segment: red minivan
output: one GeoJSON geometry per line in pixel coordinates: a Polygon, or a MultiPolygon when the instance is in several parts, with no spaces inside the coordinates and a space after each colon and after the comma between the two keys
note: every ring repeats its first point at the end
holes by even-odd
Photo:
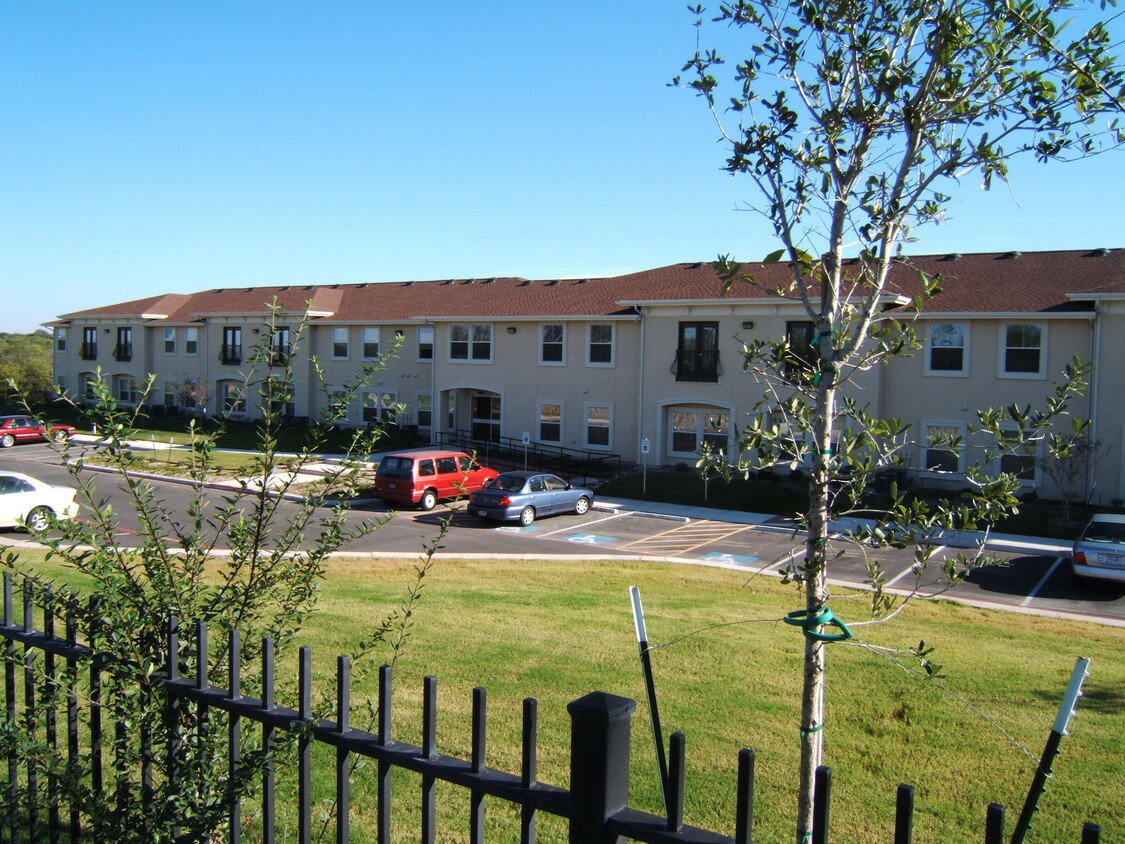
{"type": "Polygon", "coordinates": [[[478,490],[488,481],[497,476],[497,471],[483,467],[465,452],[442,450],[423,450],[390,454],[382,458],[376,472],[376,496],[387,503],[417,506],[424,510],[431,510],[439,499],[454,499],[478,490]]]}

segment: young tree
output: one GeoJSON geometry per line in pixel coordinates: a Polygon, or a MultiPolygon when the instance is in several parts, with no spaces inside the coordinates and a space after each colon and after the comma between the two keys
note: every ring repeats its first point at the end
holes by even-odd
{"type": "MultiPolygon", "coordinates": [[[[0,384],[6,385],[13,381],[20,383],[22,393],[30,403],[37,405],[43,404],[50,400],[52,391],[51,350],[51,335],[41,331],[28,334],[0,334],[0,384]]],[[[12,398],[13,394],[3,396],[4,401],[12,398]]]]}
{"type": "MultiPolygon", "coordinates": [[[[728,26],[722,35],[744,56],[726,77],[718,49],[701,49],[685,64],[686,84],[705,99],[728,147],[727,171],[749,177],[762,199],[753,207],[767,218],[782,247],[765,260],[789,265],[791,282],[776,293],[799,299],[814,326],[811,347],[801,350],[786,342],[758,343],[746,349],[747,366],[760,373],[784,424],[752,423],[740,444],[752,459],[742,467],[794,460],[809,470],[804,562],[791,573],[804,589],[805,609],[789,619],[806,630],[797,839],[802,842],[811,831],[813,776],[823,754],[826,601],[830,548],[829,518],[834,484],[844,477],[841,500],[854,504],[869,473],[896,462],[908,434],[899,422],[873,419],[845,390],[852,375],[918,346],[910,319],[940,290],[940,278],[916,277],[910,288],[914,304],[890,320],[881,315],[892,269],[915,228],[941,220],[960,181],[975,174],[986,187],[1007,175],[1010,160],[1021,155],[1052,162],[1082,157],[1123,141],[1115,119],[1122,106],[1123,70],[1112,54],[1104,20],[1066,38],[1067,0],[828,0],[736,0],[722,4],[714,20],[728,26]],[[731,88],[731,97],[720,106],[720,93],[731,88]]],[[[931,507],[892,490],[892,505],[877,517],[880,525],[855,538],[867,543],[922,541],[917,552],[919,571],[933,550],[925,538],[938,527],[968,527],[1015,507],[1015,481],[969,471],[973,491],[965,500],[931,507]]],[[[1086,370],[1077,363],[1044,412],[1016,411],[1017,438],[1008,438],[1001,413],[981,412],[980,425],[1003,448],[1042,436],[1050,419],[1062,413],[1086,370]]],[[[719,259],[725,286],[754,281],[734,260],[719,259]]],[[[704,9],[692,8],[702,35],[704,9]]],[[[960,442],[930,444],[960,449],[960,442]]]]}
{"type": "MultiPolygon", "coordinates": [[[[225,736],[202,714],[186,710],[169,720],[160,692],[171,618],[185,628],[202,621],[213,632],[208,664],[196,665],[184,636],[180,659],[189,670],[223,677],[230,632],[238,631],[243,664],[254,665],[267,639],[281,652],[291,641],[315,607],[319,585],[332,554],[381,526],[387,517],[357,518],[344,504],[363,481],[362,466],[381,434],[361,431],[325,481],[310,492],[294,486],[300,467],[320,459],[318,449],[379,363],[357,374],[355,384],[326,390],[325,412],[306,429],[307,440],[297,455],[279,453],[278,442],[293,376],[291,363],[307,326],[295,330],[294,349],[280,365],[265,339],[252,353],[241,383],[247,406],[259,415],[257,448],[247,456],[244,488],[218,497],[206,488],[214,470],[214,442],[228,420],[222,413],[204,435],[192,420],[191,477],[197,483],[185,513],[164,504],[159,487],[138,473],[131,443],[153,384],[151,376],[134,404],[122,405],[101,377],[90,382],[92,403],[82,409],[100,435],[96,456],[120,479],[139,525],[137,543],[120,545],[121,519],[98,487],[98,475],[85,470],[92,457],[79,442],[58,443],[83,505],[83,516],[36,537],[53,555],[86,577],[93,603],[71,601],[72,613],[82,621],[88,645],[114,669],[106,699],[117,717],[132,724],[129,733],[113,739],[117,798],[110,804],[76,777],[66,797],[87,816],[96,841],[211,841],[220,839],[229,795],[246,793],[267,755],[246,751],[238,777],[227,775],[225,736]],[[176,777],[160,766],[165,759],[175,759],[176,777]]],[[[375,624],[361,651],[372,656],[378,648],[398,654],[413,622],[411,615],[444,528],[430,545],[402,606],[375,624]]],[[[50,744],[34,745],[33,734],[0,733],[0,744],[18,753],[27,765],[49,772],[67,764],[50,744]]],[[[18,571],[48,603],[52,587],[10,554],[0,557],[0,564],[18,571]]],[[[201,380],[191,394],[202,402],[211,389],[201,380]]],[[[39,802],[50,795],[32,792],[20,799],[39,802]]],[[[313,357],[310,368],[320,377],[320,366],[313,357]]]]}

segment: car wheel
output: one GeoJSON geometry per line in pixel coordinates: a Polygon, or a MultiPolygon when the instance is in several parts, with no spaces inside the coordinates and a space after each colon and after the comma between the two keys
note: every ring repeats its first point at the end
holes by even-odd
{"type": "Polygon", "coordinates": [[[435,492],[431,490],[427,490],[423,494],[419,502],[420,509],[427,511],[432,510],[436,505],[437,501],[437,497],[435,492]]]}
{"type": "Polygon", "coordinates": [[[39,506],[32,509],[28,514],[25,520],[25,524],[29,531],[36,533],[40,533],[52,527],[55,521],[55,516],[53,512],[49,507],[43,506],[39,506]]]}
{"type": "Polygon", "coordinates": [[[15,443],[15,439],[13,435],[9,434],[5,434],[2,436],[0,436],[0,448],[8,448],[12,447],[15,443]]]}
{"type": "Polygon", "coordinates": [[[69,434],[65,429],[61,429],[54,432],[51,436],[55,442],[64,442],[69,438],[69,434]]]}
{"type": "Polygon", "coordinates": [[[576,501],[574,510],[577,515],[583,515],[587,513],[590,508],[590,502],[588,498],[584,497],[581,497],[576,501]]]}
{"type": "Polygon", "coordinates": [[[521,510],[519,517],[519,521],[521,525],[526,526],[532,524],[535,518],[535,508],[528,506],[521,510]]]}

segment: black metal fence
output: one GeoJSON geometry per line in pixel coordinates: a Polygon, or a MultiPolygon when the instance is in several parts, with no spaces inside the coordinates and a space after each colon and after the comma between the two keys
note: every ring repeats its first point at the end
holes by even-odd
{"type": "MultiPolygon", "coordinates": [[[[303,844],[314,841],[313,745],[335,749],[334,821],[337,844],[358,840],[351,837],[353,761],[359,757],[374,760],[375,836],[380,844],[394,840],[433,842],[437,834],[437,784],[448,783],[469,795],[467,839],[475,844],[485,842],[486,797],[518,807],[521,842],[536,842],[538,818],[544,813],[564,818],[570,844],[631,841],[653,844],[749,844],[753,841],[754,753],[740,751],[737,782],[729,795],[736,807],[733,836],[684,825],[685,741],[682,733],[671,736],[665,818],[629,807],[631,719],[637,704],[630,699],[596,691],[567,705],[571,721],[570,780],[568,789],[540,782],[537,777],[537,704],[532,698],[523,703],[521,770],[515,774],[489,768],[486,762],[486,691],[473,691],[470,759],[440,754],[437,743],[437,680],[425,679],[421,747],[398,741],[392,735],[393,698],[390,668],[380,669],[376,730],[354,729],[350,722],[350,661],[338,657],[333,721],[314,718],[311,651],[300,648],[296,710],[276,704],[274,652],[267,641],[262,655],[261,686],[256,697],[243,692],[239,634],[229,636],[226,688],[213,685],[203,671],[186,677],[181,666],[206,666],[209,650],[207,627],[194,625],[190,647],[183,647],[175,620],[168,628],[167,671],[158,677],[172,714],[190,706],[224,735],[232,779],[241,764],[243,734],[252,727],[260,728],[264,746],[285,733],[298,735],[292,769],[278,772],[271,762],[262,769],[258,785],[224,805],[225,827],[213,841],[242,844],[244,812],[251,801],[262,824],[254,839],[273,844],[277,835],[277,777],[281,774],[296,779],[295,821],[291,820],[291,839],[303,844]],[[391,809],[394,801],[421,801],[420,829],[392,832],[391,809]],[[392,771],[413,771],[421,791],[392,793],[392,771]]],[[[128,706],[110,705],[101,681],[114,667],[78,641],[78,625],[70,614],[60,620],[53,606],[24,583],[22,620],[15,619],[12,577],[4,576],[2,636],[7,735],[32,728],[37,734],[5,743],[7,779],[0,828],[1,842],[93,842],[86,819],[68,790],[80,785],[102,803],[137,799],[123,792],[113,756],[123,742],[150,740],[129,734],[128,706]],[[41,744],[54,748],[65,762],[43,772],[20,753],[20,747],[41,744]],[[45,712],[36,690],[55,688],[45,712]],[[35,625],[36,604],[44,604],[40,631],[35,625]],[[81,777],[72,776],[82,758],[81,777]]],[[[818,770],[813,844],[829,842],[831,770],[818,770]]],[[[899,786],[893,842],[912,842],[913,787],[899,786]]],[[[1004,839],[1004,807],[992,804],[985,820],[985,844],[1000,844],[1004,839]]],[[[1099,827],[1087,823],[1081,832],[1081,844],[1098,844],[1099,827]]],[[[149,745],[136,757],[153,766],[162,759],[149,745]]],[[[178,761],[172,753],[159,776],[174,777],[178,761]]],[[[150,795],[155,771],[141,776],[142,790],[150,795]]]]}

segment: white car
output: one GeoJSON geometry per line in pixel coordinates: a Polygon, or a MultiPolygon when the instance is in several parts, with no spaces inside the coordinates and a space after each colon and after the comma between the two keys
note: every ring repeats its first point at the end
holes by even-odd
{"type": "Polygon", "coordinates": [[[78,492],[74,487],[52,485],[22,473],[10,472],[0,472],[0,527],[24,527],[36,533],[46,530],[58,521],[71,520],[77,515],[79,508],[76,498],[78,492]]]}
{"type": "Polygon", "coordinates": [[[1074,580],[1096,579],[1125,583],[1125,516],[1114,514],[1097,514],[1092,517],[1073,546],[1071,558],[1072,575],[1074,580]]]}

